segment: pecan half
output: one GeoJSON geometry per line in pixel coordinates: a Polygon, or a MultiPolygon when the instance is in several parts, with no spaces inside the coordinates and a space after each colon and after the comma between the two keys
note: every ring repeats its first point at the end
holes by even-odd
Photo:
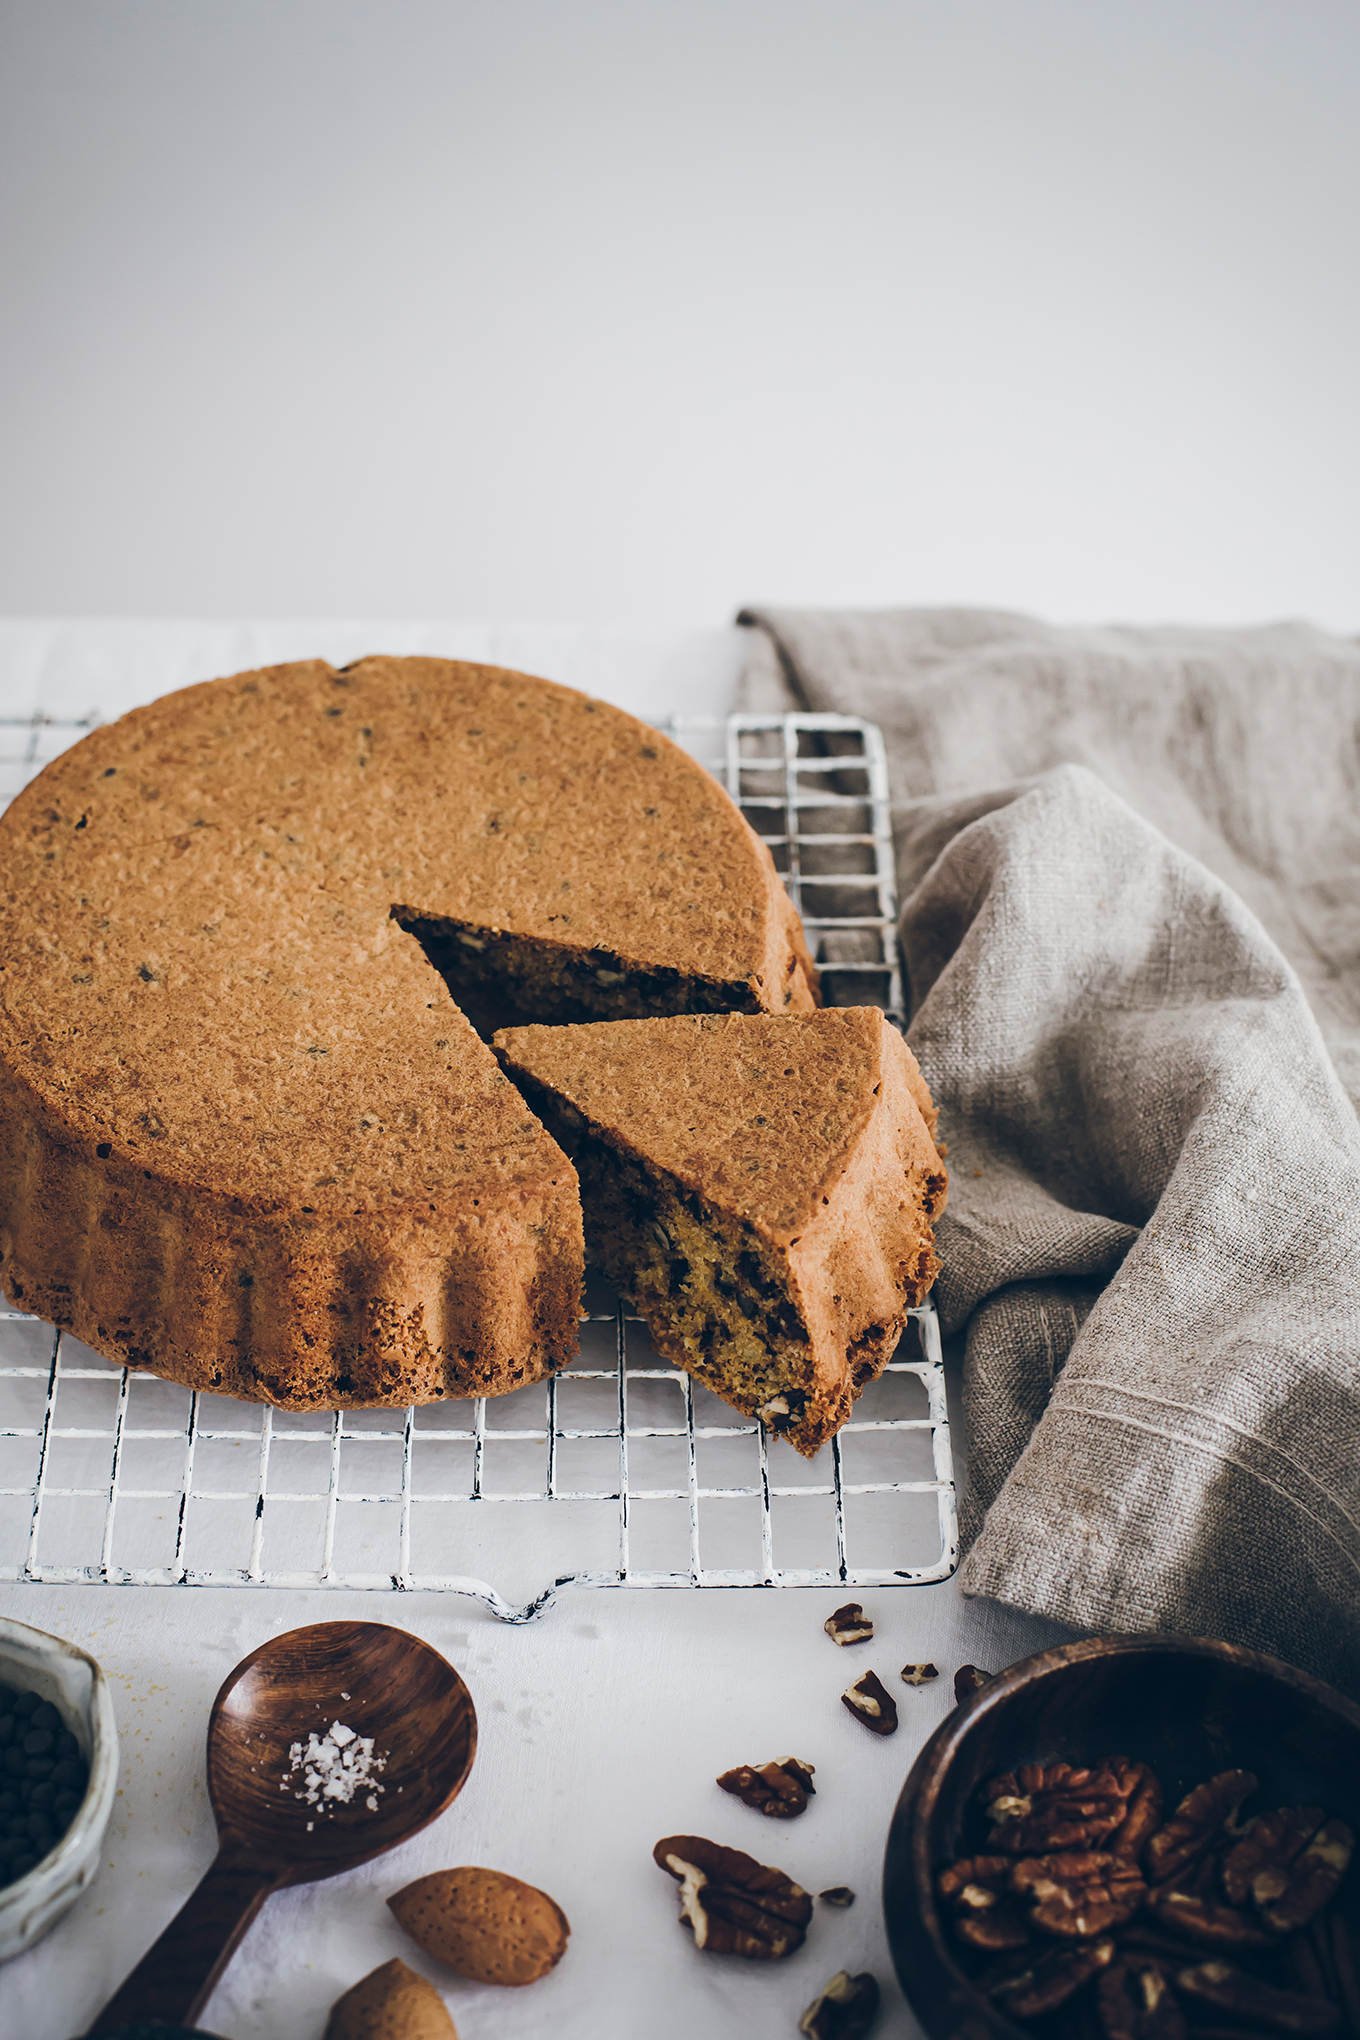
{"type": "Polygon", "coordinates": [[[1272,1937],[1244,1912],[1216,1901],[1210,1893],[1163,1887],[1149,1896],[1149,1909],[1162,1924],[1191,1939],[1217,1947],[1248,1948],[1268,1945],[1272,1937]]]}
{"type": "Polygon", "coordinates": [[[900,1676],[904,1683],[918,1687],[939,1677],[937,1666],[928,1662],[920,1664],[908,1664],[903,1666],[900,1676]]]}
{"type": "Polygon", "coordinates": [[[1138,1919],[1122,1929],[1119,1936],[1121,1954],[1135,1953],[1154,1957],[1161,1961],[1163,1967],[1178,1967],[1186,1963],[1188,1952],[1182,1938],[1174,1934],[1159,1931],[1157,1927],[1138,1919]]]}
{"type": "Polygon", "coordinates": [[[1287,1933],[1309,1922],[1331,1898],[1349,1865],[1355,1844],[1351,1829],[1341,1820],[1330,1820],[1322,1825],[1292,1862],[1282,1867],[1268,1866],[1258,1870],[1252,1880],[1252,1894],[1265,1924],[1277,1933],[1287,1933]]]}
{"type": "Polygon", "coordinates": [[[1113,1939],[1105,1939],[1075,1947],[1055,1947],[1038,1956],[1023,1955],[1015,1957],[982,1979],[982,1987],[1008,2012],[1019,2018],[1037,2018],[1057,2008],[1113,1960],[1116,1951],[1113,1939]]]}
{"type": "Polygon", "coordinates": [[[987,1839],[988,1846],[1026,1857],[1056,1850],[1091,1849],[1120,1826],[1127,1812],[1127,1800],[1137,1786],[1136,1768],[1115,1759],[1096,1768],[1077,1768],[1065,1763],[1027,1765],[994,1780],[983,1791],[984,1807],[993,1824],[987,1839]]]}
{"type": "Polygon", "coordinates": [[[795,1817],[805,1811],[810,1796],[816,1796],[812,1780],[815,1767],[790,1757],[784,1757],[759,1767],[741,1766],[719,1776],[716,1781],[719,1787],[768,1817],[786,1819],[795,1817]]]}
{"type": "Polygon", "coordinates": [[[1007,1890],[1014,1860],[1006,1856],[984,1856],[961,1860],[941,1873],[937,1881],[938,1896],[951,1913],[956,1934],[974,1947],[999,1951],[1024,1947],[1030,1937],[1019,1905],[1007,1890]]]}
{"type": "Polygon", "coordinates": [[[1092,1939],[1130,1920],[1146,1895],[1146,1887],[1134,1864],[1105,1852],[1051,1854],[1015,1862],[1010,1878],[1010,1889],[1028,1909],[1029,1923],[1046,1933],[1063,1939],[1092,1939]]]}
{"type": "Polygon", "coordinates": [[[761,1864],[745,1854],[698,1837],[681,1835],[664,1838],[654,1848],[654,1860],[680,1883],[680,1923],[691,1927],[697,1948],[759,1960],[778,1959],[792,1954],[804,1941],[812,1909],[811,1897],[781,1871],[761,1864]]]}
{"type": "Polygon", "coordinates": [[[841,1695],[842,1701],[849,1711],[876,1735],[885,1736],[892,1734],[898,1727],[898,1715],[895,1703],[874,1672],[869,1671],[841,1695]]]}
{"type": "Polygon", "coordinates": [[[846,1646],[870,1640],[874,1634],[872,1621],[864,1616],[861,1604],[850,1603],[834,1611],[824,1624],[825,1631],[837,1645],[846,1646]]]}
{"type": "Polygon", "coordinates": [[[1127,1809],[1121,1823],[1105,1840],[1103,1846],[1113,1854],[1133,1860],[1139,1856],[1147,1839],[1158,1828],[1163,1804],[1163,1791],[1159,1780],[1148,1766],[1115,1759],[1110,1766],[1120,1777],[1121,1786],[1131,1786],[1123,1793],[1127,1809]]]}
{"type": "Polygon", "coordinates": [[[1150,1880],[1156,1884],[1176,1880],[1208,1851],[1257,1784],[1256,1776],[1246,1771],[1227,1771],[1196,1787],[1183,1799],[1168,1822],[1151,1835],[1147,1843],[1145,1859],[1150,1880]]]}
{"type": "Polygon", "coordinates": [[[1176,1971],[1173,1978],[1177,1990],[1194,2001],[1253,2026],[1288,2035],[1318,2035],[1328,2033],[1337,2025],[1340,2016],[1335,2006],[1323,1999],[1278,1990],[1223,1961],[1210,1961],[1176,1971]]]}
{"type": "Polygon", "coordinates": [[[820,1892],[818,1896],[821,1902],[838,1909],[846,1909],[854,1903],[856,1895],[851,1887],[842,1886],[829,1888],[820,1892]]]}
{"type": "Polygon", "coordinates": [[[1254,1880],[1263,1873],[1266,1897],[1278,1897],[1288,1885],[1287,1869],[1317,1832],[1324,1820],[1322,1808],[1288,1807],[1258,1817],[1228,1853],[1222,1867],[1223,1892],[1231,1904],[1241,1906],[1254,1896],[1254,1880]]]}
{"type": "Polygon", "coordinates": [[[842,1970],[831,1978],[820,1995],[804,2012],[797,2030],[811,2040],[864,2040],[870,2031],[879,2009],[880,1991],[874,1975],[866,1972],[854,1975],[842,1970]]]}
{"type": "Polygon", "coordinates": [[[1124,1955],[1100,1976],[1097,1997],[1099,2018],[1107,2040],[1184,2040],[1185,2019],[1160,1963],[1143,1956],[1124,1955]]]}
{"type": "Polygon", "coordinates": [[[954,1678],[954,1687],[956,1704],[960,1704],[991,1681],[996,1676],[971,1664],[964,1664],[957,1669],[954,1678]]]}

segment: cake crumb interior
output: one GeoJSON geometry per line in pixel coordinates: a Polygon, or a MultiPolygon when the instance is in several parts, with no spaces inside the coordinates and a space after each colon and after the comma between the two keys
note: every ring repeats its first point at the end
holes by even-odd
{"type": "Polygon", "coordinates": [[[548,1095],[516,1072],[527,1099],[571,1158],[579,1174],[588,1254],[647,1322],[657,1349],[746,1415],[762,1414],[769,1428],[805,1451],[815,1450],[825,1432],[810,1381],[811,1346],[802,1304],[785,1257],[750,1224],[711,1205],[638,1157],[601,1138],[565,1100],[548,1095]]]}

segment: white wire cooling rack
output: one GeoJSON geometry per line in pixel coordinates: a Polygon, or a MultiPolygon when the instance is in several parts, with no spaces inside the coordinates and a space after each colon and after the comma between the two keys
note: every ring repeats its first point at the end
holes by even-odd
{"type": "MultiPolygon", "coordinates": [[[[957,1565],[955,1498],[938,1324],[929,1303],[912,1314],[898,1354],[857,1403],[850,1423],[810,1462],[657,1356],[638,1320],[592,1275],[579,1362],[546,1383],[505,1397],[424,1408],[295,1415],[196,1392],[115,1366],[35,1317],[0,1307],[0,1580],[74,1583],[430,1590],[472,1595],[508,1623],[531,1620],[567,1585],[679,1587],[879,1586],[940,1581],[957,1565]]],[[[886,766],[879,730],[856,719],[826,715],[737,715],[722,721],[676,719],[663,727],[722,780],[767,842],[804,919],[831,1003],[876,1003],[901,1014],[886,766]]],[[[98,718],[0,723],[0,802],[98,718]]]]}

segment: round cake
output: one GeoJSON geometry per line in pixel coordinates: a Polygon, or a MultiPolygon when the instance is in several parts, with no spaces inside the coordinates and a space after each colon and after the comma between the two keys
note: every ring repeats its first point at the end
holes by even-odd
{"type": "Polygon", "coordinates": [[[217,680],[168,697],[92,734],[46,769],[0,820],[0,1285],[20,1306],[65,1327],[106,1356],[190,1385],[300,1409],[396,1404],[509,1391],[563,1364],[575,1353],[583,1252],[576,1174],[470,1024],[731,1010],[797,1013],[816,1006],[815,974],[768,852],[709,774],[644,723],[574,691],[516,673],[437,660],[370,658],[342,670],[312,661],[217,680]]]}

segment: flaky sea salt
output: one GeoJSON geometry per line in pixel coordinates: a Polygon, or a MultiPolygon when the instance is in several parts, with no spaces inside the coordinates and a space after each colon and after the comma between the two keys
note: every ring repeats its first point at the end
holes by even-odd
{"type": "Polygon", "coordinates": [[[328,1801],[351,1804],[362,1790],[368,1811],[378,1811],[378,1795],[386,1789],[377,1779],[386,1766],[386,1755],[375,1755],[373,1738],[360,1736],[353,1729],[337,1720],[322,1737],[311,1731],[306,1745],[296,1740],[289,1748],[290,1769],[280,1788],[286,1793],[300,1776],[302,1789],[293,1791],[294,1798],[314,1807],[328,1801]]]}

